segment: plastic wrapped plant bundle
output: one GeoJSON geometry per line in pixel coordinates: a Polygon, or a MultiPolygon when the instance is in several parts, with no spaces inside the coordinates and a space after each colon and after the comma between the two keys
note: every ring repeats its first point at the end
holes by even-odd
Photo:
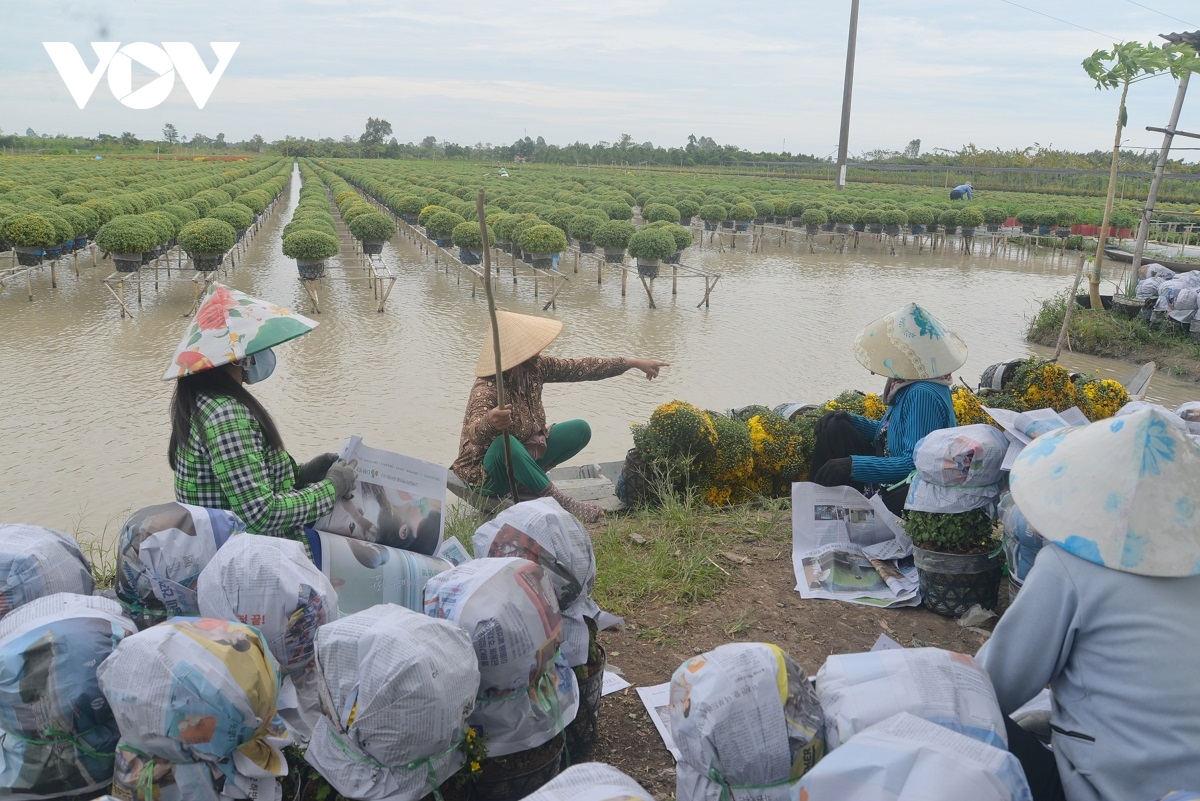
{"type": "Polygon", "coordinates": [[[73,593],[89,595],[94,591],[94,583],[89,562],[84,556],[74,538],[67,534],[39,526],[19,524],[0,524],[0,618],[17,608],[37,598],[57,593],[73,593]]]}
{"type": "Polygon", "coordinates": [[[313,682],[315,641],[319,627],[338,618],[337,595],[329,580],[307,556],[301,543],[286,539],[241,533],[231,538],[216,554],[200,574],[197,584],[198,605],[202,616],[248,623],[260,630],[284,677],[281,692],[280,713],[291,730],[305,741],[319,713],[318,697],[313,682]]]}
{"type": "Polygon", "coordinates": [[[392,604],[380,604],[321,627],[317,641],[318,677],[324,713],[317,722],[305,758],[342,796],[365,800],[414,801],[435,789],[462,765],[460,744],[467,735],[467,720],[474,707],[480,676],[469,637],[460,627],[392,604]]]}
{"type": "Polygon", "coordinates": [[[833,799],[840,801],[900,801],[917,798],[927,801],[1031,801],[1032,795],[1018,759],[1004,749],[986,744],[907,713],[899,713],[860,732],[826,758],[800,780],[797,790],[798,798],[833,799]]]}
{"type": "Polygon", "coordinates": [[[101,689],[110,705],[121,732],[114,765],[114,795],[134,801],[217,801],[242,798],[279,801],[282,787],[276,779],[288,771],[281,749],[291,739],[276,712],[279,677],[277,665],[259,631],[247,625],[218,619],[179,617],[126,638],[97,671],[101,689]]]}
{"type": "Polygon", "coordinates": [[[999,748],[1007,748],[1005,724],[990,679],[971,657],[937,648],[917,648],[830,656],[816,675],[816,691],[825,714],[825,740],[829,750],[834,750],[856,733],[899,712],[907,712],[999,748]]]}
{"type": "Polygon", "coordinates": [[[96,668],[124,638],[137,632],[117,602],[103,598],[60,592],[31,601],[0,620],[0,799],[48,798],[99,791],[112,783],[113,753],[119,734],[117,724],[97,682],[96,668]]]}
{"type": "Polygon", "coordinates": [[[1001,498],[998,507],[998,515],[1003,528],[1003,543],[1010,582],[1018,589],[1022,586],[1035,561],[1037,554],[1045,544],[1045,540],[1031,527],[1012,497],[1007,491],[1001,498]]]}
{"type": "Polygon", "coordinates": [[[579,704],[577,678],[561,652],[562,620],[552,582],[542,567],[523,558],[480,558],[429,579],[425,589],[425,610],[429,616],[450,620],[462,627],[471,639],[479,665],[480,687],[475,710],[469,722],[487,735],[489,756],[503,756],[543,745],[559,734],[575,717],[579,704]]]}
{"type": "Polygon", "coordinates": [[[1008,441],[1004,433],[991,425],[977,424],[933,431],[918,441],[914,451],[915,475],[904,508],[917,511],[941,513],[958,513],[986,507],[994,507],[1000,493],[999,484],[1003,477],[1002,464],[1008,448],[1008,441]]]}
{"type": "Polygon", "coordinates": [[[225,542],[234,534],[246,530],[242,522],[233,512],[187,505],[173,502],[140,509],[128,519],[121,530],[118,549],[117,594],[120,601],[129,609],[139,626],[151,624],[173,615],[194,616],[200,614],[195,585],[201,571],[225,542]]]}
{"type": "Polygon", "coordinates": [[[676,798],[680,801],[728,801],[733,798],[766,801],[789,801],[793,784],[824,756],[823,714],[816,695],[802,668],[777,646],[762,643],[727,644],[684,662],[672,676],[670,699],[671,730],[682,757],[677,766],[676,798]]]}
{"type": "Polygon", "coordinates": [[[535,792],[525,797],[524,801],[654,801],[654,797],[631,778],[612,766],[602,763],[582,763],[568,768],[535,792]]]}
{"type": "Polygon", "coordinates": [[[587,664],[589,639],[585,617],[595,618],[600,610],[590,596],[597,575],[592,540],[583,524],[551,498],[538,498],[509,507],[475,531],[472,541],[476,557],[521,557],[537,563],[546,571],[554,586],[563,620],[563,655],[572,667],[587,664]]]}

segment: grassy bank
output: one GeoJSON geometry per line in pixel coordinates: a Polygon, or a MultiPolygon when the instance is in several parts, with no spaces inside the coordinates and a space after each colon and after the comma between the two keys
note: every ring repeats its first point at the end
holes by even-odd
{"type": "MultiPolygon", "coordinates": [[[[1200,381],[1200,344],[1192,341],[1187,332],[1176,327],[1152,327],[1143,321],[1120,318],[1107,311],[1076,308],[1072,314],[1068,334],[1068,347],[1076,352],[1139,363],[1154,360],[1161,371],[1194,381],[1200,381]]],[[[1067,295],[1063,294],[1044,302],[1032,320],[1027,335],[1030,342],[1051,347],[1055,346],[1067,306],[1067,295]]]]}

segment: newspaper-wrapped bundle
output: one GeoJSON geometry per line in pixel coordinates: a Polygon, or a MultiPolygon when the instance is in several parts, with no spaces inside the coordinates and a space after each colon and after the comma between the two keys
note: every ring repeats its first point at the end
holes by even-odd
{"type": "Polygon", "coordinates": [[[459,626],[385,603],[322,626],[318,638],[318,678],[324,710],[314,729],[305,759],[343,796],[365,800],[413,801],[434,790],[462,765],[460,746],[479,685],[479,672],[469,637],[459,626]]]}
{"type": "Polygon", "coordinates": [[[180,617],[126,638],[97,671],[101,689],[110,705],[122,733],[115,760],[113,781],[114,795],[134,801],[217,801],[242,798],[277,801],[282,797],[278,776],[286,775],[287,767],[281,749],[290,739],[282,720],[276,715],[279,676],[277,666],[259,632],[250,626],[225,620],[180,617]]]}
{"type": "Polygon", "coordinates": [[[856,733],[899,712],[907,712],[994,746],[1006,748],[1007,740],[1004,721],[989,676],[968,656],[935,648],[882,650],[874,652],[830,656],[816,675],[816,691],[825,715],[825,740],[828,749],[834,750],[856,733]]]}
{"type": "Polygon", "coordinates": [[[90,564],[71,535],[39,526],[19,524],[0,524],[0,619],[16,608],[37,598],[57,593],[74,593],[90,596],[94,587],[90,564]]]}
{"type": "Polygon", "coordinates": [[[285,677],[281,691],[280,714],[299,739],[306,740],[319,712],[317,694],[312,684],[315,641],[318,627],[338,618],[338,597],[329,580],[306,555],[303,545],[293,540],[242,533],[232,538],[215,555],[198,577],[197,591],[200,614],[206,617],[240,621],[258,628],[285,677]]]}
{"type": "Polygon", "coordinates": [[[225,542],[234,534],[245,530],[244,523],[232,512],[182,504],[174,502],[140,509],[126,521],[120,534],[118,551],[117,596],[133,613],[139,625],[157,622],[161,618],[176,615],[194,616],[199,614],[195,585],[201,571],[225,542]]]}
{"type": "Polygon", "coordinates": [[[479,558],[431,578],[425,587],[425,613],[457,623],[471,638],[480,669],[480,684],[476,707],[469,722],[487,733],[489,756],[502,756],[541,746],[559,734],[575,717],[579,704],[577,678],[561,653],[562,621],[552,582],[540,566],[523,558],[479,558]]]}
{"type": "Polygon", "coordinates": [[[907,713],[899,713],[864,730],[828,756],[802,778],[793,792],[792,799],[836,799],[840,801],[965,801],[1032,801],[1032,795],[1018,759],[1004,749],[989,745],[907,713]]]}
{"type": "Polygon", "coordinates": [[[0,620],[0,799],[48,798],[96,791],[112,783],[113,751],[119,736],[117,724],[96,680],[96,668],[123,639],[137,631],[115,600],[63,592],[34,599],[0,620]]]}
{"type": "Polygon", "coordinates": [[[1003,475],[1002,467],[1009,443],[1003,432],[986,423],[932,431],[918,442],[914,451],[915,474],[904,507],[916,511],[942,513],[958,513],[995,505],[999,495],[999,484],[1003,475]]]}
{"type": "Polygon", "coordinates": [[[535,792],[525,797],[523,801],[654,801],[654,797],[631,778],[615,768],[603,763],[584,763],[571,766],[535,792]]]}
{"type": "Polygon", "coordinates": [[[1010,581],[1019,589],[1032,568],[1038,553],[1045,544],[1045,540],[1029,525],[1027,520],[1013,499],[1011,493],[1007,492],[1001,497],[998,508],[998,515],[1003,528],[1003,542],[1010,581]]]}
{"type": "Polygon", "coordinates": [[[792,784],[824,756],[823,714],[815,693],[803,670],[777,646],[762,643],[727,644],[684,662],[672,677],[670,700],[671,731],[682,757],[677,766],[676,798],[682,801],[788,801],[792,784]]]}
{"type": "Polygon", "coordinates": [[[583,524],[551,498],[539,498],[511,506],[483,525],[475,533],[472,540],[475,557],[521,557],[537,563],[546,571],[554,586],[563,620],[563,655],[572,667],[587,664],[589,636],[584,617],[596,618],[600,610],[590,596],[597,575],[592,540],[583,524]]]}

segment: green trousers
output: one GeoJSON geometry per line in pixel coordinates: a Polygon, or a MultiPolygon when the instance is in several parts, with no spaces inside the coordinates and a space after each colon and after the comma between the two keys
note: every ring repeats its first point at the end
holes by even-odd
{"type": "MultiPolygon", "coordinates": [[[[515,480],[522,491],[541,494],[551,483],[545,472],[578,454],[590,442],[591,430],[586,420],[578,419],[553,424],[548,437],[546,451],[542,459],[535,459],[528,453],[523,444],[511,435],[506,435],[509,441],[515,480]]],[[[480,490],[484,495],[499,496],[508,494],[510,490],[505,463],[503,440],[497,436],[484,455],[483,466],[487,476],[480,490]]]]}

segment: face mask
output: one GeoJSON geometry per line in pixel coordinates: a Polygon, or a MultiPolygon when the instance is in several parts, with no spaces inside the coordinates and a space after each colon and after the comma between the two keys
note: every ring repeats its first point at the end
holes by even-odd
{"type": "Polygon", "coordinates": [[[272,349],[266,349],[248,357],[247,361],[242,368],[246,384],[255,384],[266,380],[274,371],[276,364],[276,357],[272,349]]]}

